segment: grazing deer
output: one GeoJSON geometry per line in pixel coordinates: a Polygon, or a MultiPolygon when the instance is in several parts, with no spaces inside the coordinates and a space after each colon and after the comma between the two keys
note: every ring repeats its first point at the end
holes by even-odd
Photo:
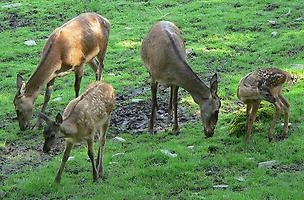
{"type": "Polygon", "coordinates": [[[212,77],[210,83],[210,88],[207,87],[192,70],[185,60],[185,45],[180,31],[173,23],[166,21],[160,21],[153,26],[148,34],[142,42],[141,56],[145,66],[149,72],[152,80],[151,82],[152,102],[152,110],[149,125],[149,132],[153,134],[153,126],[155,118],[157,102],[157,85],[160,83],[171,86],[171,92],[169,106],[169,113],[172,108],[174,112],[174,120],[173,133],[176,134],[179,132],[177,115],[177,109],[178,101],[177,99],[179,86],[183,88],[190,93],[194,100],[200,107],[201,116],[204,126],[204,130],[206,137],[212,137],[217,123],[219,110],[221,105],[220,99],[217,94],[218,85],[217,74],[212,77]]]}
{"type": "MultiPolygon", "coordinates": [[[[95,72],[96,80],[100,80],[103,67],[103,62],[107,47],[110,27],[108,20],[95,13],[84,13],[66,23],[53,31],[46,43],[43,50],[40,62],[27,83],[26,83],[21,75],[17,74],[17,93],[14,99],[15,108],[20,129],[25,130],[29,125],[33,110],[34,103],[39,93],[40,88],[46,83],[46,89],[43,106],[40,112],[44,113],[50,98],[55,78],[58,77],[63,76],[73,71],[75,72],[75,82],[74,86],[76,97],[79,96],[80,83],[84,72],[85,63],[89,63],[91,67],[95,72]]],[[[39,118],[35,127],[38,127],[41,121],[39,118]]]]}
{"type": "Polygon", "coordinates": [[[249,138],[252,132],[254,122],[256,117],[257,111],[259,107],[262,100],[265,100],[271,103],[275,106],[275,111],[268,135],[269,142],[273,139],[272,134],[274,130],[276,122],[280,116],[282,107],[284,111],[284,131],[287,135],[288,130],[289,114],[289,108],[290,106],[287,100],[283,97],[282,92],[282,88],[283,84],[291,79],[291,76],[286,72],[276,68],[266,68],[264,69],[259,69],[246,75],[245,77],[241,79],[238,87],[237,94],[238,98],[247,105],[247,133],[245,137],[245,141],[246,145],[249,141],[249,138]]]}
{"type": "Polygon", "coordinates": [[[47,122],[47,125],[43,132],[45,140],[43,148],[43,152],[48,152],[53,144],[56,138],[62,136],[65,138],[66,142],[64,153],[60,167],[55,178],[55,182],[59,184],[64,167],[74,143],[77,143],[83,140],[87,141],[88,151],[88,155],[91,161],[93,170],[93,180],[97,181],[99,176],[103,176],[103,158],[106,135],[106,131],[109,125],[114,104],[115,99],[114,90],[111,85],[97,81],[97,82],[91,84],[83,94],[69,103],[64,112],[64,116],[63,119],[60,113],[57,114],[55,122],[43,113],[40,113],[41,117],[47,122]],[[95,166],[93,149],[94,135],[97,131],[99,134],[99,148],[95,166]]]}

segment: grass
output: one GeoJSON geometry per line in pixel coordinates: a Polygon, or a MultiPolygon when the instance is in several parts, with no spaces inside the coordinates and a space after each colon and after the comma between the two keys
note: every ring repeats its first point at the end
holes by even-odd
{"type": "MultiPolygon", "coordinates": [[[[1,42],[0,71],[3,76],[0,82],[0,103],[1,109],[0,150],[1,156],[12,166],[23,160],[39,159],[38,152],[19,158],[9,154],[2,154],[12,144],[27,146],[41,146],[43,141],[41,130],[20,132],[15,118],[15,113],[12,101],[16,91],[16,74],[21,73],[27,81],[40,59],[40,53],[47,37],[54,29],[82,12],[91,11],[98,12],[111,21],[111,28],[109,45],[105,61],[104,80],[115,87],[117,94],[122,94],[129,88],[138,88],[149,83],[149,75],[142,65],[140,54],[141,41],[152,25],[159,20],[170,20],[182,29],[187,48],[193,48],[195,56],[188,59],[189,64],[205,82],[217,70],[220,74],[219,94],[222,99],[222,107],[216,132],[213,138],[203,138],[201,122],[183,124],[180,136],[173,136],[164,131],[152,136],[147,134],[134,136],[127,133],[120,136],[126,139],[127,143],[116,143],[110,139],[106,142],[105,167],[107,179],[98,183],[92,183],[91,166],[87,160],[86,149],[82,146],[71,150],[75,159],[68,162],[59,186],[53,184],[53,180],[62,155],[35,167],[26,166],[11,174],[1,174],[0,196],[9,199],[199,199],[302,199],[304,190],[303,153],[304,126],[303,119],[303,69],[292,67],[293,64],[304,64],[304,46],[303,4],[301,0],[272,2],[268,0],[252,1],[239,0],[171,1],[156,0],[150,1],[58,1],[23,0],[20,7],[6,9],[1,6],[15,1],[0,2],[0,33],[1,42]],[[273,109],[269,103],[264,105],[268,114],[256,123],[255,130],[248,146],[244,146],[242,137],[238,138],[228,134],[236,127],[230,125],[235,113],[246,112],[236,102],[236,89],[240,78],[257,68],[275,66],[301,77],[297,83],[284,92],[291,105],[291,128],[287,139],[268,143],[267,134],[273,109]],[[257,163],[268,160],[278,160],[278,166],[270,169],[258,168],[257,163]],[[167,149],[174,152],[179,156],[172,158],[164,155],[160,149],[167,149]],[[38,46],[28,47],[23,44],[28,39],[34,39],[38,46]],[[213,185],[228,185],[227,189],[214,189],[213,185]],[[189,145],[194,146],[193,152],[188,149],[189,145]],[[269,24],[271,20],[277,21],[275,25],[269,24]],[[277,32],[277,36],[273,37],[272,32],[277,32]],[[125,154],[112,157],[117,153],[125,154]]],[[[50,101],[48,111],[53,117],[74,97],[73,86],[73,74],[57,79],[52,99],[63,97],[61,102],[50,101]]],[[[180,102],[189,106],[189,112],[197,113],[198,108],[187,93],[180,102]]],[[[95,80],[91,70],[87,67],[81,88],[82,93],[88,84],[95,80]]],[[[42,105],[44,96],[40,95],[35,104],[35,115],[42,105]]],[[[278,122],[275,135],[283,134],[282,128],[278,122]]],[[[148,94],[144,99],[151,99],[148,94]]],[[[245,121],[241,119],[239,124],[245,121]]]]}

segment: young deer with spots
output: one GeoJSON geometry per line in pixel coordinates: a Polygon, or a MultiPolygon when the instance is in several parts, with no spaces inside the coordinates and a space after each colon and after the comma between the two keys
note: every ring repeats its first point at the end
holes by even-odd
{"type": "Polygon", "coordinates": [[[74,143],[78,143],[83,140],[87,141],[88,155],[91,161],[93,170],[93,180],[97,181],[99,177],[103,176],[103,160],[104,148],[106,137],[106,131],[109,125],[114,104],[115,99],[114,90],[111,85],[97,81],[97,82],[91,84],[83,94],[69,103],[64,112],[63,119],[60,113],[58,113],[55,121],[51,120],[44,113],[40,113],[42,118],[48,123],[44,130],[44,134],[45,142],[43,148],[43,152],[48,152],[57,137],[64,137],[66,142],[64,153],[60,167],[55,178],[55,182],[59,183],[61,179],[61,175],[74,143]],[[96,164],[94,162],[93,144],[94,140],[94,136],[96,132],[99,133],[99,146],[96,164]]]}
{"type": "Polygon", "coordinates": [[[209,137],[213,136],[215,127],[217,123],[219,110],[221,105],[220,99],[217,94],[218,84],[217,75],[215,74],[211,79],[209,89],[192,70],[185,60],[185,45],[180,31],[173,23],[166,21],[161,21],[154,25],[142,43],[141,56],[145,66],[148,70],[152,79],[151,83],[152,101],[152,109],[149,126],[149,132],[153,134],[153,126],[155,118],[157,103],[157,98],[156,96],[158,83],[160,83],[171,86],[171,92],[169,106],[169,111],[170,113],[173,105],[174,117],[174,122],[173,133],[176,134],[179,132],[177,116],[177,99],[179,86],[183,88],[190,93],[194,100],[200,107],[201,116],[204,126],[204,131],[206,136],[209,137]]]}
{"type": "Polygon", "coordinates": [[[288,131],[289,113],[289,104],[282,94],[282,88],[283,84],[291,79],[291,76],[286,72],[276,68],[266,68],[264,69],[259,69],[246,75],[240,82],[238,87],[237,94],[238,98],[247,105],[247,133],[245,137],[245,141],[246,145],[249,141],[249,138],[252,132],[254,122],[256,117],[257,111],[259,107],[262,100],[265,100],[271,103],[275,106],[275,111],[268,135],[269,141],[273,140],[272,134],[274,130],[276,122],[280,116],[283,107],[284,113],[284,131],[286,135],[288,131]]]}
{"type": "MultiPolygon", "coordinates": [[[[108,20],[95,13],[84,13],[66,23],[53,31],[46,43],[42,52],[41,61],[27,83],[24,80],[21,75],[17,74],[17,93],[14,99],[14,103],[20,129],[25,130],[29,125],[30,120],[33,114],[34,103],[42,86],[46,84],[46,89],[43,106],[40,112],[44,113],[50,98],[55,78],[58,77],[63,76],[73,71],[75,72],[75,82],[74,86],[76,97],[78,97],[79,93],[80,85],[84,70],[85,64],[89,63],[91,67],[95,72],[96,80],[100,80],[103,67],[103,63],[107,47],[110,27],[108,20]]],[[[41,121],[39,118],[35,127],[38,127],[41,121]]]]}

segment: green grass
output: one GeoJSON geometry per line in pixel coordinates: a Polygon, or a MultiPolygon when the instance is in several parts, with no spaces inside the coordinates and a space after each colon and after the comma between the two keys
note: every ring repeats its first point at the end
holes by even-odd
{"type": "MultiPolygon", "coordinates": [[[[0,36],[1,40],[0,71],[2,75],[0,82],[0,118],[1,122],[0,139],[0,153],[14,143],[26,146],[42,145],[43,141],[41,130],[20,132],[18,126],[12,101],[16,91],[16,74],[21,73],[27,80],[36,67],[46,38],[54,29],[82,12],[91,11],[97,12],[110,20],[111,24],[110,39],[105,61],[104,80],[115,87],[117,94],[122,94],[129,88],[137,88],[149,84],[149,76],[140,59],[140,49],[141,41],[152,25],[159,20],[170,20],[182,29],[187,48],[192,48],[196,56],[187,60],[197,74],[205,81],[217,70],[220,74],[219,94],[222,99],[222,107],[216,132],[213,138],[203,138],[201,122],[189,123],[181,126],[181,135],[173,136],[165,131],[152,136],[147,134],[136,136],[127,134],[119,135],[127,139],[127,144],[116,143],[109,139],[106,146],[105,159],[106,180],[98,183],[92,183],[91,166],[87,159],[86,147],[79,147],[71,150],[75,160],[68,161],[59,186],[53,184],[53,180],[62,155],[55,156],[54,159],[37,167],[22,167],[18,173],[8,175],[2,173],[0,177],[5,177],[0,185],[0,198],[3,193],[7,199],[234,199],[302,199],[304,188],[303,160],[304,156],[303,134],[304,84],[303,79],[304,69],[291,68],[292,64],[304,64],[304,45],[303,3],[299,0],[274,2],[269,0],[251,1],[240,0],[170,1],[157,0],[149,1],[58,1],[23,0],[21,6],[8,9],[1,8],[6,2],[0,2],[0,36]],[[230,126],[233,118],[245,109],[237,105],[236,89],[240,78],[259,67],[275,66],[300,76],[299,81],[283,93],[291,104],[291,128],[287,139],[268,143],[267,132],[270,125],[273,109],[271,105],[266,103],[267,115],[255,123],[255,129],[248,146],[244,146],[242,137],[238,138],[228,134],[236,127],[230,126]],[[280,163],[276,168],[270,169],[257,168],[257,163],[269,160],[276,160],[280,163]],[[176,152],[178,156],[173,158],[162,155],[161,148],[176,152]],[[38,46],[28,47],[22,43],[33,38],[38,46]],[[213,189],[213,185],[228,184],[228,189],[213,189]],[[276,20],[276,25],[270,25],[269,20],[276,20]],[[275,31],[279,34],[275,38],[270,34],[275,31]],[[194,146],[194,152],[188,149],[189,144],[194,146]],[[116,152],[125,154],[112,157],[116,152]],[[284,15],[291,9],[290,15],[284,15]]],[[[50,102],[48,112],[54,117],[74,96],[73,86],[75,77],[71,74],[56,80],[52,99],[62,95],[63,102],[50,102]]],[[[87,67],[81,87],[81,93],[90,82],[94,81],[94,76],[91,70],[87,67]]],[[[189,107],[189,112],[196,113],[198,109],[188,94],[180,101],[189,107]]],[[[35,104],[35,116],[42,104],[44,96],[40,95],[35,104]]],[[[16,159],[9,155],[0,154],[13,166],[16,159]]],[[[276,128],[276,135],[282,134],[281,119],[276,128]]],[[[244,123],[244,119],[240,118],[237,125],[244,123]]],[[[150,92],[142,99],[150,99],[150,92]]],[[[37,159],[35,152],[31,159],[37,159]]],[[[259,115],[264,116],[262,109],[259,115]]]]}

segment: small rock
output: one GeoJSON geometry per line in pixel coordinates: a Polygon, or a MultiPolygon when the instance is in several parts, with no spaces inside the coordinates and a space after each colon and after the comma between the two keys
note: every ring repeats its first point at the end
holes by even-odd
{"type": "Polygon", "coordinates": [[[258,163],[258,167],[261,168],[270,168],[278,164],[279,163],[275,160],[270,160],[272,161],[267,161],[258,163]]]}
{"type": "Polygon", "coordinates": [[[192,48],[188,48],[184,51],[186,51],[186,54],[188,58],[191,57],[195,57],[196,55],[192,48]]]}
{"type": "Polygon", "coordinates": [[[4,199],[4,198],[6,195],[6,193],[2,191],[0,191],[0,199],[4,199]]]}
{"type": "Polygon", "coordinates": [[[113,73],[108,73],[109,76],[115,76],[115,74],[113,73]]]}
{"type": "Polygon", "coordinates": [[[215,185],[214,184],[213,189],[224,189],[228,188],[228,185],[223,185],[225,184],[221,185],[215,185]]]}
{"type": "MultiPolygon", "coordinates": [[[[292,124],[293,123],[288,123],[288,127],[290,127],[292,124]]],[[[281,123],[281,126],[284,126],[284,123],[281,123]]]]}
{"type": "Polygon", "coordinates": [[[117,154],[113,154],[112,157],[119,156],[120,155],[124,155],[126,153],[115,153],[117,154]]]}
{"type": "Polygon", "coordinates": [[[82,183],[87,182],[87,178],[83,178],[80,180],[82,183]]]}
{"type": "Polygon", "coordinates": [[[304,64],[293,64],[292,63],[291,68],[300,69],[304,69],[304,64]]]}
{"type": "Polygon", "coordinates": [[[276,37],[278,33],[279,32],[274,31],[271,33],[272,37],[276,37]]]}
{"type": "Polygon", "coordinates": [[[175,153],[173,153],[168,150],[163,150],[162,148],[161,152],[165,154],[166,156],[173,157],[177,157],[177,154],[175,153]]]}
{"type": "Polygon", "coordinates": [[[239,178],[235,178],[236,180],[240,182],[244,182],[246,180],[242,177],[237,177],[239,178]]]}
{"type": "Polygon", "coordinates": [[[194,146],[188,146],[188,150],[190,151],[194,151],[194,146]]]}
{"type": "Polygon", "coordinates": [[[272,20],[267,21],[269,22],[269,24],[274,26],[275,24],[276,26],[276,21],[272,20]]]}
{"type": "Polygon", "coordinates": [[[37,45],[35,41],[33,40],[28,40],[23,43],[28,46],[33,46],[37,45]]]}
{"type": "Polygon", "coordinates": [[[120,137],[114,137],[112,140],[115,142],[126,142],[126,140],[120,137]]]}
{"type": "Polygon", "coordinates": [[[11,4],[0,6],[3,8],[13,8],[18,7],[22,5],[21,3],[13,3],[15,4],[11,4]]]}
{"type": "Polygon", "coordinates": [[[144,101],[144,99],[139,99],[135,98],[130,100],[132,101],[130,102],[137,103],[144,101]]]}
{"type": "Polygon", "coordinates": [[[133,29],[130,27],[124,27],[126,28],[124,29],[129,31],[133,29]]]}
{"type": "Polygon", "coordinates": [[[74,160],[75,158],[71,156],[68,158],[68,161],[74,160]]]}
{"type": "Polygon", "coordinates": [[[297,21],[303,21],[304,19],[303,17],[300,17],[295,20],[297,21]]]}
{"type": "Polygon", "coordinates": [[[51,101],[55,102],[59,102],[63,100],[63,97],[59,96],[60,97],[57,97],[51,101]]]}

